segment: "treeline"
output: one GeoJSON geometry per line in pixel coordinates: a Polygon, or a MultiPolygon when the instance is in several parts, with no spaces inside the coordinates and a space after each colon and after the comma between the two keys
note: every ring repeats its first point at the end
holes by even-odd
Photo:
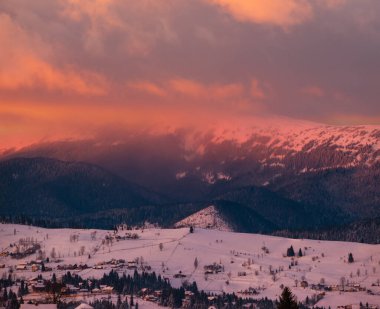
{"type": "Polygon", "coordinates": [[[134,208],[120,209],[113,209],[98,212],[72,216],[59,217],[47,216],[47,217],[27,215],[0,215],[0,222],[7,223],[29,225],[37,226],[47,228],[81,228],[108,229],[113,229],[115,225],[124,224],[135,226],[143,225],[146,222],[155,223],[162,227],[172,227],[174,223],[198,211],[206,206],[206,204],[198,203],[190,203],[188,204],[170,204],[162,206],[142,206],[134,208]]]}
{"type": "Polygon", "coordinates": [[[317,231],[291,231],[287,230],[277,231],[273,232],[272,235],[277,236],[289,238],[296,238],[315,239],[320,240],[341,241],[356,242],[372,244],[380,244],[380,217],[378,217],[373,219],[369,219],[352,223],[344,226],[331,228],[332,229],[317,231]]]}
{"type": "MultiPolygon", "coordinates": [[[[72,219],[68,218],[63,219],[57,218],[36,218],[23,215],[7,216],[0,216],[0,223],[7,223],[37,226],[47,228],[93,228],[110,230],[120,223],[124,223],[134,226],[142,226],[146,221],[156,223],[163,227],[171,227],[173,222],[178,221],[184,217],[200,209],[203,206],[187,204],[179,213],[176,213],[177,207],[172,206],[174,211],[169,211],[163,207],[153,207],[156,209],[147,217],[146,215],[149,211],[150,207],[143,207],[139,210],[130,209],[124,210],[113,210],[105,213],[85,216],[78,216],[72,219]],[[160,213],[165,211],[169,214],[166,217],[160,213]]],[[[380,244],[380,217],[363,220],[340,226],[329,229],[314,230],[270,230],[263,228],[269,226],[262,218],[249,216],[243,210],[240,214],[239,211],[234,213],[237,218],[246,218],[240,221],[241,226],[233,226],[239,231],[260,233],[289,238],[299,238],[323,240],[357,242],[373,244],[380,244]],[[244,227],[245,221],[249,222],[262,223],[262,228],[258,230],[252,230],[244,227]]],[[[225,215],[234,214],[233,207],[224,207],[223,202],[218,200],[218,206],[225,215]]]]}

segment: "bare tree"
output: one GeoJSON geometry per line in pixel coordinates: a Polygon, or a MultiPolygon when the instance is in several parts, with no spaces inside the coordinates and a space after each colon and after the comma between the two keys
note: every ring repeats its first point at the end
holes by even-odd
{"type": "Polygon", "coordinates": [[[197,256],[194,261],[194,268],[197,269],[198,267],[198,263],[199,265],[198,261],[197,256]]]}
{"type": "Polygon", "coordinates": [[[53,247],[50,253],[50,257],[53,259],[57,258],[56,257],[56,252],[54,247],[53,247]]]}
{"type": "Polygon", "coordinates": [[[344,288],[346,283],[346,278],[345,277],[341,277],[340,280],[340,284],[344,290],[344,288]]]}
{"type": "Polygon", "coordinates": [[[85,251],[85,246],[81,246],[80,248],[79,255],[83,255],[85,251]]]}
{"type": "Polygon", "coordinates": [[[232,275],[232,274],[230,270],[227,274],[228,278],[231,279],[232,275]]]}

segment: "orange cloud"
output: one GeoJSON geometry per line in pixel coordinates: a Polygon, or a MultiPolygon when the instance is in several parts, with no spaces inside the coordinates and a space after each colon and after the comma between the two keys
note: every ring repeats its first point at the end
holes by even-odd
{"type": "Polygon", "coordinates": [[[99,74],[82,70],[77,70],[73,68],[58,68],[49,62],[49,57],[52,52],[51,48],[36,36],[30,36],[19,26],[13,22],[9,16],[2,14],[0,16],[0,41],[2,44],[0,51],[0,89],[11,90],[15,90],[21,88],[41,88],[50,91],[57,90],[77,93],[79,94],[102,95],[106,94],[107,90],[107,83],[104,77],[99,74]]]}
{"type": "Polygon", "coordinates": [[[78,73],[73,71],[62,71],[57,69],[45,62],[32,56],[27,56],[17,59],[14,69],[0,72],[0,88],[3,89],[13,90],[21,88],[42,88],[49,91],[58,90],[73,92],[80,94],[91,95],[105,95],[107,92],[107,84],[104,78],[99,74],[88,72],[82,72],[78,73]]]}
{"type": "Polygon", "coordinates": [[[317,86],[307,86],[309,87],[302,88],[301,91],[302,93],[310,96],[315,97],[321,98],[321,97],[325,96],[325,91],[321,88],[317,86]]]}
{"type": "Polygon", "coordinates": [[[287,27],[303,23],[313,17],[313,10],[310,2],[305,0],[267,0],[263,1],[257,0],[206,0],[212,3],[219,6],[233,16],[236,20],[244,22],[250,22],[266,24],[271,24],[283,27],[287,27]]]}
{"type": "Polygon", "coordinates": [[[156,84],[152,82],[146,81],[140,81],[136,82],[128,82],[126,86],[130,89],[136,90],[140,92],[146,93],[157,96],[162,97],[166,95],[167,95],[166,90],[156,84]]]}

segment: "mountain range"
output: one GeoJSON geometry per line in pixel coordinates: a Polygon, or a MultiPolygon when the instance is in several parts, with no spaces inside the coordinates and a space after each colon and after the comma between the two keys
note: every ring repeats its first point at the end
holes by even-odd
{"type": "Polygon", "coordinates": [[[102,138],[73,141],[61,141],[40,143],[21,149],[4,152],[0,157],[0,213],[5,216],[16,215],[44,218],[69,225],[74,221],[76,225],[104,227],[122,220],[137,224],[147,221],[169,226],[194,213],[213,204],[237,231],[272,233],[276,231],[323,231],[356,223],[380,217],[380,126],[334,126],[282,119],[272,119],[268,121],[262,119],[254,122],[235,124],[212,125],[204,130],[169,128],[165,131],[152,130],[137,132],[125,132],[112,139],[102,138]]]}

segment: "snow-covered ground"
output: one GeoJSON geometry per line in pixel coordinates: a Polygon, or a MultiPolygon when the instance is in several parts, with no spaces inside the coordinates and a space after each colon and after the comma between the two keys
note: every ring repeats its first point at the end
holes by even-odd
{"type": "MultiPolygon", "coordinates": [[[[105,241],[106,235],[115,236],[114,231],[63,229],[47,229],[22,225],[0,224],[0,248],[2,252],[16,250],[9,245],[18,243],[21,238],[33,238],[40,242],[42,251],[52,260],[51,255],[62,261],[49,263],[45,266],[51,267],[58,277],[66,272],[57,270],[57,265],[80,263],[91,266],[114,259],[123,259],[130,262],[137,258],[154,271],[169,279],[173,286],[178,287],[185,280],[196,281],[199,289],[215,293],[228,292],[237,292],[253,288],[260,291],[259,295],[249,296],[258,298],[267,297],[275,300],[280,294],[282,285],[290,287],[299,300],[303,301],[307,296],[311,297],[322,292],[311,289],[311,285],[323,282],[328,286],[341,285],[342,279],[365,288],[363,292],[343,292],[337,291],[325,292],[324,298],[317,303],[321,306],[330,306],[335,309],[338,305],[360,304],[358,302],[380,305],[380,287],[376,285],[380,278],[380,245],[371,245],[356,243],[293,239],[282,238],[262,235],[237,233],[196,228],[194,233],[189,233],[189,228],[169,229],[119,230],[116,235],[123,236],[130,232],[138,234],[139,239],[133,239],[105,241]],[[205,274],[204,266],[214,263],[222,265],[225,271],[215,274],[205,274]],[[289,268],[292,258],[283,256],[291,245],[297,254],[300,248],[304,256],[293,258],[293,263],[299,264],[289,268]],[[349,252],[353,253],[354,263],[347,262],[349,252]],[[181,271],[187,278],[173,278],[181,271]],[[301,287],[301,281],[307,282],[309,287],[301,287]],[[73,235],[78,235],[77,241],[73,241],[73,235]],[[369,294],[366,290],[371,290],[374,295],[369,294]],[[195,258],[199,266],[195,267],[195,258]]],[[[0,270],[0,274],[9,272],[9,267],[38,258],[35,253],[22,260],[12,259],[8,256],[0,256],[0,265],[5,263],[5,268],[0,270]]],[[[102,269],[89,269],[74,271],[84,278],[101,276],[111,270],[111,265],[105,264],[102,269]]],[[[34,277],[40,272],[32,272],[29,266],[27,270],[14,270],[15,277],[27,279],[34,277]]],[[[120,273],[133,271],[123,267],[115,269],[120,273]]],[[[52,274],[44,271],[43,276],[49,278],[52,274]]]]}

